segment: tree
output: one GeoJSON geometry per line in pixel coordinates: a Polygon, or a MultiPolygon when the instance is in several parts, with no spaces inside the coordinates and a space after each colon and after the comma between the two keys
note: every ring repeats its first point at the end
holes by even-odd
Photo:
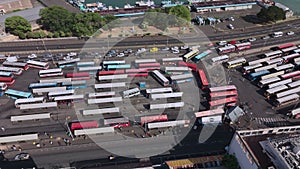
{"type": "Polygon", "coordinates": [[[229,154],[225,154],[227,155],[224,155],[223,160],[222,162],[224,166],[230,169],[238,169],[240,168],[237,160],[235,156],[229,154]]]}
{"type": "Polygon", "coordinates": [[[267,22],[272,21],[270,22],[275,22],[279,20],[284,20],[286,19],[285,12],[283,9],[276,6],[271,6],[266,9],[267,8],[262,8],[258,14],[257,13],[257,17],[262,19],[266,21],[267,22]]]}
{"type": "Polygon", "coordinates": [[[170,8],[171,9],[167,9],[168,13],[168,14],[177,16],[176,19],[177,23],[179,26],[190,23],[191,19],[191,14],[189,10],[186,6],[180,5],[179,6],[175,6],[170,8]]]}
{"type": "Polygon", "coordinates": [[[6,18],[5,23],[5,27],[6,31],[10,33],[18,36],[21,33],[25,34],[26,33],[31,31],[31,25],[27,20],[20,16],[14,16],[6,18]]]}

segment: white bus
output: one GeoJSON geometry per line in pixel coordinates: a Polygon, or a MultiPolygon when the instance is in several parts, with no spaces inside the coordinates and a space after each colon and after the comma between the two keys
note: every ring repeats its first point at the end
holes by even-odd
{"type": "Polygon", "coordinates": [[[162,58],[162,62],[173,62],[182,61],[184,60],[180,57],[175,57],[177,58],[162,58]]]}
{"type": "Polygon", "coordinates": [[[295,66],[296,65],[294,65],[290,63],[291,64],[286,64],[279,66],[273,69],[276,71],[282,71],[282,70],[286,72],[289,72],[293,70],[295,66]]]}
{"type": "Polygon", "coordinates": [[[93,66],[89,67],[78,67],[78,71],[81,72],[97,72],[98,70],[102,70],[102,66],[93,66]]]}
{"type": "Polygon", "coordinates": [[[115,96],[116,92],[114,91],[108,91],[110,92],[105,92],[91,93],[88,94],[88,98],[97,98],[110,97],[115,96]]]}
{"type": "Polygon", "coordinates": [[[158,61],[155,59],[137,59],[134,61],[136,65],[142,63],[153,63],[158,61]]]}
{"type": "Polygon", "coordinates": [[[246,66],[243,67],[243,73],[246,74],[250,73],[250,72],[256,68],[264,66],[260,63],[258,64],[246,66]]]}
{"type": "Polygon", "coordinates": [[[95,84],[95,89],[102,89],[113,88],[126,87],[126,83],[124,82],[120,82],[118,83],[109,83],[95,84]]]}
{"type": "Polygon", "coordinates": [[[299,99],[299,95],[297,94],[291,94],[291,95],[280,98],[275,100],[274,104],[278,107],[291,104],[297,102],[299,99]]]}
{"type": "Polygon", "coordinates": [[[155,69],[152,73],[152,74],[155,78],[156,79],[164,86],[168,86],[170,82],[169,81],[160,71],[156,70],[155,69]]]}
{"type": "Polygon", "coordinates": [[[276,68],[277,66],[277,64],[272,64],[274,65],[269,65],[261,67],[254,69],[254,72],[259,72],[265,70],[269,70],[273,68],[276,68]]]}
{"type": "Polygon", "coordinates": [[[278,50],[274,51],[263,54],[263,58],[264,57],[271,59],[281,56],[283,54],[282,51],[278,50]]]}
{"type": "Polygon", "coordinates": [[[67,90],[67,87],[65,86],[61,86],[63,87],[56,87],[42,88],[38,88],[32,89],[32,93],[34,94],[41,95],[51,92],[56,92],[63,91],[67,90]]]}
{"type": "Polygon", "coordinates": [[[80,61],[80,58],[77,58],[73,59],[61,61],[58,62],[57,65],[59,68],[62,68],[71,66],[75,66],[76,63],[80,61]]]}
{"type": "Polygon", "coordinates": [[[297,108],[293,110],[292,109],[291,114],[293,116],[297,116],[295,115],[300,114],[300,108],[297,108]]]}
{"type": "Polygon", "coordinates": [[[101,81],[107,81],[120,80],[127,79],[128,78],[128,74],[115,74],[117,75],[112,75],[98,76],[98,80],[101,81]]]}
{"type": "Polygon", "coordinates": [[[84,100],[84,95],[68,95],[66,96],[60,96],[54,97],[54,101],[59,102],[57,103],[68,102],[74,102],[80,100],[84,100]]]}
{"type": "Polygon", "coordinates": [[[187,82],[189,82],[193,80],[193,75],[190,73],[185,73],[187,74],[175,75],[171,76],[170,79],[172,80],[172,84],[177,84],[187,82]]]}
{"type": "Polygon", "coordinates": [[[274,96],[276,96],[276,98],[281,98],[285,96],[293,94],[298,93],[300,92],[300,87],[296,87],[296,88],[291,89],[278,93],[274,96]]]}
{"type": "Polygon", "coordinates": [[[82,114],[85,116],[92,115],[100,115],[105,114],[118,113],[120,112],[119,107],[112,107],[114,108],[109,108],[97,109],[87,110],[83,110],[82,114]]]}
{"type": "Polygon", "coordinates": [[[266,57],[266,58],[259,59],[251,61],[248,62],[249,67],[250,66],[260,64],[270,60],[271,58],[266,57]]]}
{"type": "Polygon", "coordinates": [[[215,57],[211,59],[213,63],[220,63],[227,62],[229,60],[229,56],[227,55],[223,55],[221,56],[215,57]]]}
{"type": "Polygon", "coordinates": [[[282,71],[278,71],[278,72],[273,73],[262,76],[261,77],[260,79],[262,80],[269,79],[270,78],[279,76],[284,74],[286,72],[282,71]]]}
{"type": "Polygon", "coordinates": [[[155,94],[151,94],[151,98],[154,100],[161,99],[173,98],[182,97],[183,93],[184,92],[174,92],[172,93],[165,93],[155,94]]]}
{"type": "Polygon", "coordinates": [[[300,80],[296,81],[295,81],[286,85],[291,88],[292,88],[300,86],[300,80]]]}
{"type": "Polygon", "coordinates": [[[28,60],[27,63],[29,67],[41,69],[48,69],[49,67],[49,66],[48,62],[43,62],[31,60],[28,60]]]}
{"type": "Polygon", "coordinates": [[[261,89],[262,88],[271,83],[280,81],[281,79],[278,77],[273,77],[271,78],[259,81],[258,85],[261,89]]]}
{"type": "Polygon", "coordinates": [[[131,89],[128,90],[124,91],[123,92],[123,98],[130,98],[131,97],[140,95],[140,91],[139,88],[135,88],[131,89]]]}
{"type": "Polygon", "coordinates": [[[39,138],[38,139],[38,135],[37,133],[35,134],[23,134],[19,135],[7,136],[1,136],[0,139],[0,144],[7,143],[16,142],[29,141],[38,140],[39,138]]]}
{"type": "Polygon", "coordinates": [[[46,77],[50,77],[63,76],[63,73],[61,68],[55,68],[57,69],[53,69],[41,70],[39,72],[39,77],[41,78],[46,77]]]}
{"type": "Polygon", "coordinates": [[[17,122],[31,120],[39,120],[46,119],[50,119],[51,117],[50,113],[43,113],[41,114],[37,114],[27,115],[15,116],[11,116],[11,122],[17,122]]]}
{"type": "Polygon", "coordinates": [[[244,58],[238,58],[240,59],[233,60],[226,62],[226,67],[229,68],[234,68],[240,66],[241,66],[246,63],[246,59],[244,58]]]}
{"type": "Polygon", "coordinates": [[[35,97],[33,98],[29,98],[19,99],[15,100],[15,106],[16,108],[20,108],[20,105],[27,104],[32,104],[39,103],[41,104],[45,102],[47,100],[43,97],[35,97]]]}
{"type": "Polygon", "coordinates": [[[185,126],[189,124],[189,121],[187,120],[178,120],[176,121],[172,121],[160,122],[148,123],[147,125],[148,129],[154,129],[165,128],[179,126],[185,126]]]}
{"type": "Polygon", "coordinates": [[[288,53],[298,49],[298,47],[297,46],[293,46],[291,47],[290,47],[282,49],[280,50],[284,53],[288,53]]]}
{"type": "Polygon", "coordinates": [[[6,72],[10,72],[14,74],[15,75],[21,75],[23,73],[23,69],[19,68],[8,67],[0,66],[0,71],[6,72]]]}
{"type": "Polygon", "coordinates": [[[285,62],[286,63],[295,58],[298,58],[300,55],[299,53],[295,53],[288,55],[283,57],[283,58],[285,62]]]}
{"type": "Polygon", "coordinates": [[[2,63],[3,66],[10,67],[20,68],[24,70],[28,70],[28,68],[29,68],[27,63],[21,62],[12,62],[6,61],[2,63]]]}
{"type": "Polygon", "coordinates": [[[88,104],[96,104],[107,103],[120,102],[122,101],[122,97],[113,97],[109,98],[104,98],[92,99],[88,99],[88,104]]]}
{"type": "Polygon", "coordinates": [[[284,79],[286,80],[277,81],[279,82],[272,83],[268,85],[268,89],[270,89],[281,85],[285,85],[292,82],[292,79],[284,79]]]}
{"type": "Polygon", "coordinates": [[[0,91],[5,91],[7,88],[8,87],[6,83],[0,82],[0,91]]]}
{"type": "Polygon", "coordinates": [[[266,91],[264,94],[267,98],[269,98],[276,93],[280,92],[281,91],[287,90],[289,88],[285,85],[281,85],[273,88],[271,88],[267,90],[266,91]]]}
{"type": "Polygon", "coordinates": [[[64,96],[73,95],[75,92],[75,90],[64,90],[62,91],[50,91],[48,94],[49,101],[50,100],[52,100],[56,97],[64,96]]]}
{"type": "Polygon", "coordinates": [[[174,108],[180,108],[184,106],[184,102],[173,102],[175,103],[171,103],[155,104],[150,104],[150,110],[159,109],[174,108]]]}
{"type": "Polygon", "coordinates": [[[47,102],[45,103],[41,103],[43,104],[39,103],[29,104],[20,105],[20,110],[26,110],[41,109],[56,108],[57,108],[57,103],[55,102],[47,102]]]}
{"type": "Polygon", "coordinates": [[[42,83],[62,83],[71,82],[72,78],[52,78],[50,79],[40,79],[39,82],[42,83]]]}
{"type": "Polygon", "coordinates": [[[171,87],[167,87],[165,88],[158,88],[150,89],[146,89],[146,93],[148,94],[161,93],[168,93],[173,92],[172,88],[171,87]]]}
{"type": "Polygon", "coordinates": [[[282,58],[277,58],[273,59],[266,61],[267,65],[270,65],[275,64],[279,65],[283,64],[284,59],[282,58]]]}
{"type": "Polygon", "coordinates": [[[114,131],[114,127],[102,127],[100,128],[88,128],[84,129],[74,130],[74,134],[75,136],[90,135],[98,135],[108,133],[114,133],[115,129],[114,131]]]}

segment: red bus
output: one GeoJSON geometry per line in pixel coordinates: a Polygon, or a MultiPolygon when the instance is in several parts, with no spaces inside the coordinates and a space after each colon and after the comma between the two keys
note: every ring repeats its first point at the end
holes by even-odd
{"type": "Polygon", "coordinates": [[[281,50],[282,49],[283,49],[295,46],[293,43],[286,43],[288,44],[283,44],[276,47],[281,50]]]}
{"type": "Polygon", "coordinates": [[[209,103],[210,107],[223,106],[221,105],[236,103],[237,101],[237,97],[233,96],[235,97],[230,97],[217,100],[211,101],[209,101],[209,103]]]}
{"type": "Polygon", "coordinates": [[[0,77],[0,82],[4,82],[5,83],[9,86],[14,84],[15,83],[15,79],[14,79],[11,77],[0,77]]]}
{"type": "Polygon", "coordinates": [[[73,80],[71,81],[78,80],[86,80],[90,79],[90,74],[87,72],[83,72],[79,73],[68,73],[64,76],[67,78],[71,78],[73,80]]]}
{"type": "Polygon", "coordinates": [[[153,70],[160,70],[160,63],[141,63],[139,64],[138,65],[139,70],[140,69],[153,70]]]}
{"type": "Polygon", "coordinates": [[[107,75],[121,74],[125,74],[125,71],[123,70],[113,70],[111,71],[100,71],[98,72],[98,76],[107,75]]]}
{"type": "Polygon", "coordinates": [[[251,48],[251,43],[249,42],[244,42],[246,43],[235,44],[237,50],[245,50],[251,48]]]}
{"type": "Polygon", "coordinates": [[[71,125],[71,131],[74,132],[72,131],[80,129],[93,128],[98,128],[99,126],[99,125],[98,121],[94,120],[96,121],[92,121],[76,122],[72,122],[71,125]]]}
{"type": "Polygon", "coordinates": [[[188,63],[181,61],[179,63],[178,61],[178,66],[183,66],[191,68],[194,72],[195,71],[197,70],[197,64],[192,63],[188,63]]]}
{"type": "Polygon", "coordinates": [[[198,72],[202,87],[202,89],[204,89],[208,88],[209,83],[208,82],[207,78],[204,71],[201,69],[199,69],[198,72]]]}
{"type": "Polygon", "coordinates": [[[148,70],[146,69],[126,69],[126,71],[125,72],[129,75],[127,76],[134,77],[147,77],[148,75],[148,70]]]}
{"type": "Polygon", "coordinates": [[[115,128],[119,128],[126,127],[130,126],[130,123],[128,119],[123,117],[120,117],[118,118],[104,119],[104,125],[106,126],[110,126],[115,128]]]}
{"type": "Polygon", "coordinates": [[[210,96],[211,100],[215,99],[216,98],[234,96],[238,96],[238,94],[236,90],[232,90],[234,91],[230,91],[216,92],[210,93],[210,96]]]}
{"type": "Polygon", "coordinates": [[[299,75],[300,75],[300,71],[295,71],[281,75],[279,76],[283,79],[286,79],[293,78],[299,75]]]}
{"type": "Polygon", "coordinates": [[[159,122],[168,121],[168,119],[167,115],[158,115],[154,116],[145,116],[141,117],[141,121],[140,122],[142,126],[146,123],[155,122],[159,122]]]}

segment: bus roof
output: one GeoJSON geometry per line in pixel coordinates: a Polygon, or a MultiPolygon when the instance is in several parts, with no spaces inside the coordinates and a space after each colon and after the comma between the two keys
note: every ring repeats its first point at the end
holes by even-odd
{"type": "Polygon", "coordinates": [[[213,87],[209,88],[210,92],[224,91],[229,90],[237,90],[236,86],[234,85],[229,85],[225,86],[213,87]]]}
{"type": "Polygon", "coordinates": [[[96,115],[110,113],[119,113],[120,111],[119,107],[114,107],[110,108],[97,109],[87,110],[83,110],[83,115],[96,115]]]}
{"type": "Polygon", "coordinates": [[[227,103],[236,102],[237,101],[237,97],[235,96],[232,97],[224,98],[223,99],[215,100],[209,102],[210,106],[215,106],[222,105],[227,103]]]}
{"type": "Polygon", "coordinates": [[[196,112],[195,115],[195,117],[199,118],[200,117],[212,116],[217,115],[224,114],[225,113],[224,109],[212,109],[214,110],[209,110],[200,112],[196,112]]]}
{"type": "Polygon", "coordinates": [[[146,93],[148,94],[155,93],[160,93],[169,92],[173,92],[172,88],[171,87],[168,87],[164,88],[158,88],[150,89],[146,89],[146,93]]]}
{"type": "Polygon", "coordinates": [[[182,97],[183,93],[184,92],[173,92],[171,93],[163,93],[155,94],[151,94],[151,97],[153,100],[165,98],[169,98],[182,97]]]}
{"type": "Polygon", "coordinates": [[[90,66],[86,67],[78,67],[78,71],[95,71],[102,70],[102,66],[90,66]]]}
{"type": "Polygon", "coordinates": [[[122,97],[112,97],[110,98],[106,98],[92,99],[88,99],[88,104],[96,104],[105,103],[116,102],[120,102],[122,101],[122,97]]]}
{"type": "Polygon", "coordinates": [[[15,116],[11,116],[11,121],[14,122],[21,121],[30,120],[45,119],[50,119],[50,113],[44,113],[40,114],[36,114],[28,115],[15,116]]]}
{"type": "Polygon", "coordinates": [[[104,65],[117,64],[125,64],[125,60],[120,60],[118,61],[114,60],[112,61],[103,61],[102,64],[104,65]]]}
{"type": "Polygon", "coordinates": [[[39,65],[44,67],[48,65],[48,62],[43,62],[31,60],[28,60],[27,62],[28,64],[39,65]]]}
{"type": "Polygon", "coordinates": [[[282,103],[290,100],[299,98],[299,95],[297,94],[293,94],[289,95],[275,100],[279,103],[282,103]]]}
{"type": "Polygon", "coordinates": [[[275,93],[289,88],[285,85],[279,85],[281,86],[274,87],[267,90],[266,89],[266,93],[270,94],[274,94],[275,93]]]}
{"type": "Polygon", "coordinates": [[[162,62],[166,62],[175,61],[182,61],[184,60],[180,57],[175,57],[177,58],[162,58],[162,62]]]}
{"type": "Polygon", "coordinates": [[[113,133],[114,131],[114,127],[103,127],[99,128],[88,128],[84,129],[74,130],[74,134],[75,136],[86,135],[104,134],[105,133],[113,133]]]}
{"type": "Polygon", "coordinates": [[[69,94],[74,94],[75,92],[75,90],[65,90],[61,91],[52,91],[48,93],[48,96],[54,96],[52,97],[57,96],[69,94]]]}
{"type": "Polygon", "coordinates": [[[67,82],[71,82],[72,79],[70,78],[52,78],[50,79],[40,79],[39,82],[42,83],[60,83],[67,82]]]}
{"type": "Polygon", "coordinates": [[[296,81],[295,81],[291,83],[287,84],[287,86],[292,88],[295,87],[300,86],[300,80],[296,81]]]}
{"type": "Polygon", "coordinates": [[[170,76],[171,80],[174,81],[183,79],[192,78],[193,78],[193,75],[191,73],[187,73],[187,74],[176,75],[170,76]]]}
{"type": "Polygon", "coordinates": [[[62,69],[60,68],[56,68],[54,69],[41,70],[40,69],[39,74],[44,74],[53,73],[62,72],[62,69]]]}
{"type": "Polygon", "coordinates": [[[37,133],[35,134],[24,134],[18,135],[8,136],[4,136],[0,137],[0,143],[5,143],[16,142],[25,141],[34,140],[38,140],[38,135],[37,133]]]}
{"type": "Polygon", "coordinates": [[[93,93],[89,93],[88,97],[90,98],[99,97],[113,96],[117,93],[114,91],[111,91],[107,92],[103,92],[93,93]]]}
{"type": "Polygon", "coordinates": [[[175,103],[170,103],[156,104],[150,104],[150,110],[154,109],[158,109],[173,108],[179,108],[184,106],[184,102],[173,102],[175,103]]]}
{"type": "Polygon", "coordinates": [[[43,97],[36,97],[32,98],[25,98],[17,99],[15,100],[15,104],[20,104],[24,103],[37,102],[38,101],[42,102],[46,99],[43,97]]]}
{"type": "Polygon", "coordinates": [[[148,123],[148,129],[161,128],[172,127],[185,125],[189,124],[189,121],[187,120],[178,120],[176,121],[170,121],[162,122],[148,123]]]}
{"type": "Polygon", "coordinates": [[[292,79],[284,79],[286,80],[282,80],[278,82],[272,83],[268,85],[268,88],[273,88],[278,86],[287,84],[292,82],[292,79]]]}
{"type": "Polygon", "coordinates": [[[157,60],[155,59],[136,59],[135,62],[135,64],[146,63],[157,62],[157,60]]]}
{"type": "Polygon", "coordinates": [[[128,74],[115,74],[117,75],[113,75],[99,76],[98,79],[99,81],[104,80],[112,80],[127,79],[128,78],[128,74]]]}
{"type": "Polygon", "coordinates": [[[95,89],[99,89],[104,88],[102,89],[107,88],[122,87],[124,87],[126,86],[126,83],[124,82],[120,82],[118,83],[109,83],[95,84],[95,89]]]}
{"type": "Polygon", "coordinates": [[[84,95],[68,95],[66,96],[58,96],[53,99],[56,101],[60,101],[69,100],[73,100],[84,99],[84,95]]]}
{"type": "Polygon", "coordinates": [[[297,88],[290,89],[286,91],[281,92],[276,94],[276,98],[280,98],[285,96],[290,95],[295,93],[299,93],[300,91],[300,87],[295,87],[297,88]]]}
{"type": "Polygon", "coordinates": [[[44,108],[57,107],[57,103],[55,102],[45,102],[47,103],[42,103],[28,104],[24,104],[20,105],[20,110],[23,110],[36,109],[44,108]]]}
{"type": "Polygon", "coordinates": [[[290,64],[286,64],[273,68],[277,71],[282,71],[280,70],[290,69],[295,67],[293,64],[289,63],[290,64]]]}
{"type": "Polygon", "coordinates": [[[221,97],[232,96],[236,95],[234,96],[238,95],[237,91],[235,90],[231,90],[233,91],[226,91],[216,92],[210,93],[210,97],[212,98],[217,97],[221,97]]]}
{"type": "Polygon", "coordinates": [[[32,96],[32,94],[28,92],[19,91],[17,90],[9,89],[5,91],[5,94],[12,95],[16,95],[21,96],[25,98],[28,98],[32,96]]]}
{"type": "Polygon", "coordinates": [[[129,119],[124,117],[120,117],[118,118],[114,118],[104,119],[104,125],[107,125],[119,123],[129,122],[129,119]]]}

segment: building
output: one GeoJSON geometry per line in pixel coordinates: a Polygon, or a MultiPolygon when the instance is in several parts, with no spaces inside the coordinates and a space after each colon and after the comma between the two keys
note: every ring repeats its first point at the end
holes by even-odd
{"type": "Polygon", "coordinates": [[[294,16],[293,15],[293,11],[291,10],[286,6],[280,3],[277,3],[276,1],[275,6],[276,6],[282,9],[284,9],[282,10],[286,12],[286,18],[294,16]]]}
{"type": "Polygon", "coordinates": [[[236,156],[241,167],[247,169],[268,169],[272,167],[282,169],[293,169],[298,167],[300,163],[300,157],[299,159],[300,149],[300,126],[289,126],[287,127],[282,127],[270,128],[254,130],[249,130],[237,131],[234,135],[232,139],[228,148],[229,153],[236,156]]]}
{"type": "Polygon", "coordinates": [[[251,0],[237,0],[233,1],[218,1],[202,2],[192,3],[191,8],[192,11],[198,12],[202,12],[221,11],[238,10],[251,9],[254,4],[255,6],[256,2],[257,1],[251,0]]]}

